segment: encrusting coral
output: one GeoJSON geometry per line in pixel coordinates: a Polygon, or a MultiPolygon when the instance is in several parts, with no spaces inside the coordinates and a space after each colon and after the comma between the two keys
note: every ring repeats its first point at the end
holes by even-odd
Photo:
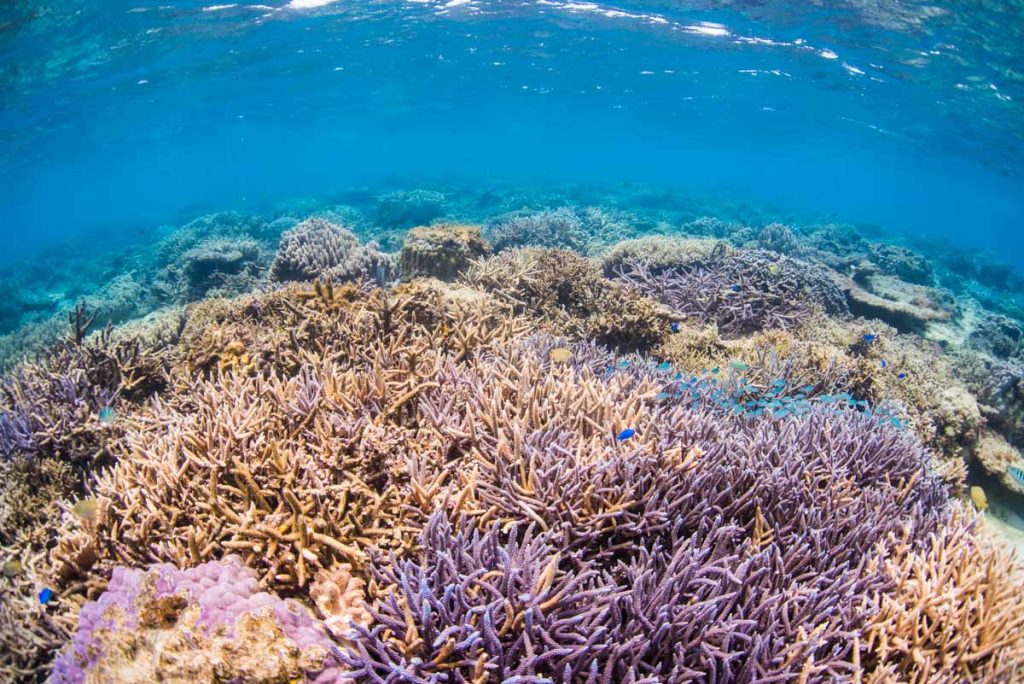
{"type": "Polygon", "coordinates": [[[234,556],[185,570],[169,565],[157,565],[145,570],[114,568],[108,589],[94,602],[87,603],[81,610],[78,627],[68,651],[56,660],[50,681],[56,684],[84,684],[90,682],[121,682],[142,684],[148,682],[209,683],[231,681],[272,684],[306,681],[322,684],[348,684],[352,681],[337,660],[325,627],[301,605],[258,590],[255,573],[234,556]]]}
{"type": "Polygon", "coordinates": [[[445,281],[453,281],[465,271],[473,260],[485,257],[489,254],[490,248],[482,238],[480,228],[476,226],[453,224],[442,224],[428,227],[417,227],[410,230],[405,236],[399,258],[399,269],[404,280],[410,280],[417,277],[433,277],[445,281]]]}

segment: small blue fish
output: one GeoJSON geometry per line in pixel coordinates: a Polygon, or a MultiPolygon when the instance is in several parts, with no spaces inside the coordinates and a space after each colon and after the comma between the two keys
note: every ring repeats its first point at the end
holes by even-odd
{"type": "Polygon", "coordinates": [[[664,371],[672,369],[671,368],[671,364],[668,362],[661,362],[656,368],[656,370],[660,371],[664,371]]]}
{"type": "Polygon", "coordinates": [[[617,364],[617,368],[620,370],[628,369],[630,366],[630,361],[624,359],[617,364]]]}
{"type": "Polygon", "coordinates": [[[880,362],[880,366],[882,369],[886,369],[888,365],[887,361],[884,359],[883,358],[880,362]]]}
{"type": "Polygon", "coordinates": [[[627,428],[620,432],[617,436],[617,440],[621,442],[626,440],[632,437],[636,434],[636,430],[631,428],[627,428]]]}
{"type": "Polygon", "coordinates": [[[659,392],[655,397],[656,402],[657,401],[663,401],[668,399],[672,396],[671,395],[665,392],[659,392]]]}
{"type": "Polygon", "coordinates": [[[748,370],[749,366],[745,363],[741,361],[731,361],[730,364],[731,368],[738,371],[743,371],[748,370]]]}
{"type": "Polygon", "coordinates": [[[39,596],[39,600],[41,605],[46,605],[52,600],[53,596],[53,591],[49,588],[45,588],[40,591],[39,596]]]}
{"type": "Polygon", "coordinates": [[[717,367],[716,367],[711,370],[712,375],[713,374],[718,374],[720,371],[721,370],[717,367]]]}
{"type": "Polygon", "coordinates": [[[672,322],[670,328],[672,333],[678,333],[680,330],[680,326],[678,322],[672,322]]]}
{"type": "Polygon", "coordinates": [[[907,378],[907,373],[903,372],[897,374],[896,378],[902,380],[906,378],[907,378]]]}
{"type": "Polygon", "coordinates": [[[1024,485],[1024,468],[1016,465],[1010,465],[1007,469],[1007,471],[1012,478],[1020,485],[1024,485]]]}
{"type": "Polygon", "coordinates": [[[871,333],[865,333],[863,336],[863,340],[868,343],[874,342],[877,338],[877,334],[871,333]]]}
{"type": "Polygon", "coordinates": [[[98,418],[101,424],[107,424],[113,421],[116,416],[115,409],[109,406],[105,406],[98,411],[98,418]]]}
{"type": "Polygon", "coordinates": [[[742,286],[738,284],[734,284],[730,286],[730,290],[733,292],[739,292],[742,290],[742,286]]]}
{"type": "Polygon", "coordinates": [[[800,387],[800,391],[804,393],[809,393],[814,390],[814,386],[812,385],[807,385],[801,388],[800,387]]]}

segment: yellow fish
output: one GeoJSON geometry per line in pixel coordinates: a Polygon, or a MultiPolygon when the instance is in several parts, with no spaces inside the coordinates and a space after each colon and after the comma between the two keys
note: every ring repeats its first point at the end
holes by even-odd
{"type": "Polygon", "coordinates": [[[572,353],[568,348],[558,347],[559,348],[552,349],[549,355],[550,359],[553,363],[564,363],[569,361],[572,357],[572,353]]]}
{"type": "Polygon", "coordinates": [[[2,569],[3,575],[9,578],[14,577],[21,573],[22,569],[22,564],[17,560],[9,560],[4,563],[2,569]]]}
{"type": "Polygon", "coordinates": [[[972,486],[970,489],[970,495],[972,501],[978,510],[983,511],[987,509],[989,505],[986,493],[980,486],[972,486]]]}
{"type": "Polygon", "coordinates": [[[772,274],[777,274],[780,270],[780,266],[776,263],[771,263],[767,268],[768,272],[772,274]]]}
{"type": "Polygon", "coordinates": [[[88,498],[77,501],[72,508],[74,514],[84,520],[91,521],[95,518],[98,510],[98,502],[94,499],[88,498]]]}

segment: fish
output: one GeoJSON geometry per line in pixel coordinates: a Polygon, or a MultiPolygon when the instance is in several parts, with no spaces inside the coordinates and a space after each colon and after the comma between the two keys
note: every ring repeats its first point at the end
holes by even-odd
{"type": "Polygon", "coordinates": [[[741,361],[733,361],[729,363],[732,369],[739,371],[743,371],[748,370],[749,366],[745,363],[741,361]]]}
{"type": "Polygon", "coordinates": [[[989,505],[986,493],[980,486],[972,486],[970,489],[970,496],[972,501],[978,510],[983,511],[987,509],[989,505]]]}
{"type": "Polygon", "coordinates": [[[680,324],[677,322],[672,322],[670,326],[671,332],[675,334],[675,333],[679,333],[680,329],[680,324]]]}
{"type": "Polygon", "coordinates": [[[863,340],[868,343],[871,343],[877,340],[877,334],[873,333],[865,333],[862,337],[863,340]]]}
{"type": "Polygon", "coordinates": [[[51,589],[47,587],[41,590],[38,597],[41,605],[46,605],[53,599],[54,593],[51,589]]]}
{"type": "Polygon", "coordinates": [[[16,559],[12,559],[5,562],[2,567],[3,576],[10,578],[17,576],[22,572],[22,563],[16,559]]]}
{"type": "Polygon", "coordinates": [[[632,428],[626,428],[618,434],[616,439],[621,442],[626,440],[632,437],[636,434],[636,430],[632,428]]]}
{"type": "Polygon", "coordinates": [[[102,424],[108,424],[114,420],[116,416],[116,412],[114,408],[110,406],[105,406],[99,410],[98,415],[99,422],[102,424]]]}
{"type": "Polygon", "coordinates": [[[732,284],[729,289],[733,292],[739,292],[742,290],[742,286],[738,284],[732,284]]]}
{"type": "Polygon", "coordinates": [[[776,263],[771,263],[767,268],[768,272],[772,274],[778,274],[780,271],[780,266],[776,263]]]}
{"type": "Polygon", "coordinates": [[[896,378],[902,380],[908,377],[907,373],[903,372],[901,372],[897,374],[896,378]]]}
{"type": "Polygon", "coordinates": [[[885,359],[881,359],[880,364],[881,369],[886,369],[888,365],[887,361],[885,359]]]}
{"type": "Polygon", "coordinates": [[[76,502],[72,508],[73,513],[80,518],[87,521],[92,521],[96,516],[98,509],[98,502],[92,498],[85,498],[76,502]]]}
{"type": "Polygon", "coordinates": [[[1007,472],[1016,483],[1024,486],[1024,468],[1017,465],[1011,465],[1007,467],[1007,472]]]}
{"type": "Polygon", "coordinates": [[[551,350],[549,354],[550,360],[554,363],[565,363],[572,359],[572,353],[568,348],[562,347],[558,347],[551,350]]]}

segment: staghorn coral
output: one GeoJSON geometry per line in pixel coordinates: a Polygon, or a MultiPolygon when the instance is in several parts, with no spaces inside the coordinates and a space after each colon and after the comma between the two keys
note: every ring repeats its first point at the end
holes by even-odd
{"type": "Polygon", "coordinates": [[[944,492],[927,470],[928,457],[907,434],[853,412],[815,413],[804,420],[749,419],[721,413],[712,403],[649,401],[665,383],[640,364],[605,373],[608,355],[577,345],[572,361],[557,372],[542,361],[550,341],[535,340],[477,360],[448,392],[428,398],[423,409],[441,431],[471,432],[472,470],[461,469],[447,501],[468,527],[454,529],[435,517],[424,532],[419,561],[376,562],[370,567],[378,586],[390,587],[375,610],[376,627],[361,630],[351,664],[358,674],[397,672],[411,679],[455,667],[456,681],[483,681],[486,675],[548,678],[554,681],[697,681],[700,672],[716,672],[717,681],[732,681],[749,673],[782,679],[845,677],[855,672],[855,635],[870,614],[855,609],[855,598],[887,585],[880,573],[865,571],[879,540],[924,539],[941,524],[944,492]],[[621,425],[635,425],[638,435],[619,447],[613,436],[621,425]],[[800,612],[799,626],[770,616],[800,612]],[[445,414],[466,403],[465,416],[445,414]]]}
{"type": "Polygon", "coordinates": [[[694,262],[659,273],[653,272],[641,262],[630,262],[619,271],[618,278],[666,305],[679,314],[702,323],[715,323],[723,334],[736,335],[759,330],[793,327],[809,317],[816,306],[832,314],[846,312],[845,301],[825,270],[806,263],[760,250],[743,250],[733,253],[713,253],[707,260],[694,262]]]}
{"type": "Polygon", "coordinates": [[[88,682],[207,682],[240,681],[269,684],[303,681],[331,684],[352,682],[334,655],[334,646],[325,629],[303,606],[258,590],[255,573],[234,556],[184,571],[166,563],[144,570],[115,568],[108,588],[97,600],[82,607],[78,627],[68,651],[56,661],[50,681],[56,684],[82,684],[88,682]]]}
{"type": "Polygon", "coordinates": [[[322,219],[310,218],[300,223],[282,235],[281,242],[270,272],[271,279],[278,281],[308,281],[320,278],[336,282],[376,280],[381,283],[388,278],[391,267],[389,259],[379,251],[373,242],[361,245],[355,235],[341,226],[322,219]]]}
{"type": "Polygon", "coordinates": [[[417,277],[434,277],[444,281],[453,281],[466,270],[472,260],[483,258],[489,254],[490,248],[483,239],[479,227],[459,224],[441,224],[433,226],[413,228],[406,234],[399,258],[399,269],[404,280],[410,280],[417,277]]]}
{"type": "Polygon", "coordinates": [[[867,682],[903,681],[912,684],[953,684],[959,682],[1017,682],[1024,671],[1024,596],[1019,592],[1024,570],[1004,548],[973,531],[979,522],[965,510],[953,516],[945,528],[933,535],[927,546],[900,557],[877,560],[895,588],[875,597],[879,608],[865,631],[867,682]]]}
{"type": "Polygon", "coordinates": [[[467,272],[463,280],[469,285],[492,293],[510,304],[515,313],[535,316],[558,334],[593,340],[616,349],[628,351],[648,349],[665,336],[674,317],[670,312],[635,290],[602,277],[597,266],[583,257],[568,251],[527,248],[506,251],[490,259],[475,263],[467,272]]]}

